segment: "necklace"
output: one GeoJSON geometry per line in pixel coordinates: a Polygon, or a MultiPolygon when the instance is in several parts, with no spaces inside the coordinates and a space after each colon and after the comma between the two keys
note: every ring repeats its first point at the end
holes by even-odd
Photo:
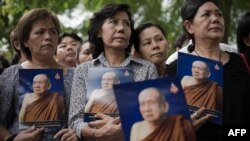
{"type": "MultiPolygon", "coordinates": [[[[221,49],[219,53],[219,58],[218,59],[220,63],[221,61],[221,49]]],[[[201,57],[203,56],[200,56],[196,50],[193,51],[195,52],[197,56],[201,57]]]]}

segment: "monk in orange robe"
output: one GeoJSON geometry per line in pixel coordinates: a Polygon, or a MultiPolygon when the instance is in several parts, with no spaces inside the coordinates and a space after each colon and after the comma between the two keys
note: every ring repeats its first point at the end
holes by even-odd
{"type": "Polygon", "coordinates": [[[27,105],[26,111],[24,117],[24,122],[45,121],[49,121],[62,120],[64,117],[64,101],[62,96],[61,96],[57,93],[50,93],[52,94],[48,94],[42,98],[38,100],[31,103],[32,104],[27,105]]]}
{"type": "Polygon", "coordinates": [[[166,115],[166,113],[169,108],[168,102],[165,99],[165,97],[157,88],[151,87],[145,89],[141,92],[140,93],[138,97],[140,108],[139,108],[142,116],[144,120],[134,123],[132,127],[130,137],[130,141],[196,141],[193,127],[190,121],[186,119],[181,115],[172,116],[166,115]]]}
{"type": "Polygon", "coordinates": [[[222,89],[219,85],[219,84],[207,79],[211,76],[210,70],[207,64],[203,61],[194,61],[192,65],[192,76],[184,76],[181,81],[182,86],[184,91],[188,106],[189,105],[199,107],[204,107],[207,108],[205,109],[222,111],[223,107],[223,94],[222,89]]]}
{"type": "Polygon", "coordinates": [[[216,83],[212,81],[207,80],[199,84],[185,87],[184,90],[185,95],[187,102],[188,105],[190,105],[198,107],[205,107],[208,109],[213,110],[217,110],[222,111],[222,100],[223,102],[222,90],[220,86],[216,83]]]}
{"type": "Polygon", "coordinates": [[[19,113],[19,121],[24,122],[31,122],[46,121],[63,120],[65,116],[64,117],[65,112],[64,105],[64,100],[63,96],[62,96],[57,93],[50,93],[48,92],[51,86],[50,80],[46,74],[37,74],[33,79],[33,93],[27,94],[25,95],[20,112],[19,113]]]}
{"type": "Polygon", "coordinates": [[[97,89],[92,92],[87,103],[85,107],[85,112],[98,113],[117,113],[117,107],[114,95],[113,89],[113,85],[115,84],[119,84],[120,81],[119,80],[118,76],[115,72],[109,71],[111,72],[107,72],[102,75],[102,79],[101,84],[102,88],[101,89],[97,89]]]}

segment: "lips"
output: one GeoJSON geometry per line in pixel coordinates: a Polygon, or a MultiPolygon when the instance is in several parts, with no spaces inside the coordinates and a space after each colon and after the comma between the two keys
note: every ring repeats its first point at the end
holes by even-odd
{"type": "Polygon", "coordinates": [[[222,28],[218,27],[211,27],[213,28],[209,28],[209,30],[218,31],[222,31],[222,28]]]}
{"type": "Polygon", "coordinates": [[[74,53],[70,53],[65,56],[69,57],[75,57],[76,54],[74,53]]]}
{"type": "Polygon", "coordinates": [[[112,39],[116,39],[125,40],[126,42],[126,37],[124,36],[116,36],[112,39]]]}
{"type": "Polygon", "coordinates": [[[162,53],[155,53],[150,56],[153,57],[153,56],[156,57],[160,57],[164,54],[162,53]]]}
{"type": "Polygon", "coordinates": [[[46,45],[42,45],[42,47],[48,47],[52,48],[55,47],[51,44],[44,44],[46,45]]]}

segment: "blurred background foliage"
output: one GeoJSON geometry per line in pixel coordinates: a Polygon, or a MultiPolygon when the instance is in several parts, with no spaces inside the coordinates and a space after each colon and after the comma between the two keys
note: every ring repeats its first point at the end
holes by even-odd
{"type": "MultiPolygon", "coordinates": [[[[140,23],[147,21],[153,21],[161,25],[165,30],[167,34],[166,36],[171,44],[175,41],[176,37],[182,32],[182,27],[180,14],[180,10],[182,3],[183,5],[184,0],[124,0],[58,0],[0,0],[0,44],[0,52],[4,52],[6,56],[10,59],[13,55],[13,50],[9,42],[9,34],[12,29],[17,25],[19,19],[23,14],[29,10],[34,8],[41,7],[49,9],[53,11],[58,14],[61,22],[62,28],[62,32],[74,32],[79,34],[83,39],[87,40],[87,31],[89,23],[88,21],[92,13],[98,10],[105,5],[109,3],[125,3],[130,5],[131,11],[134,13],[135,25],[136,28],[140,23]]],[[[226,25],[225,36],[223,40],[224,43],[235,44],[235,38],[237,23],[242,14],[243,14],[250,9],[250,0],[220,0],[222,10],[225,20],[226,25]]]]}

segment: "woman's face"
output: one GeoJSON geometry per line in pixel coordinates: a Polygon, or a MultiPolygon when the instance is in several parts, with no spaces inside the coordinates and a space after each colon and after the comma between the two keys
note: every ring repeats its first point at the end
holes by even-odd
{"type": "Polygon", "coordinates": [[[131,28],[129,18],[126,12],[120,11],[118,11],[114,16],[105,20],[100,31],[98,37],[99,35],[102,39],[105,51],[108,48],[119,49],[123,49],[123,50],[128,47],[130,38],[131,36],[131,28]]]}
{"type": "Polygon", "coordinates": [[[73,38],[69,36],[67,36],[63,38],[61,42],[57,47],[57,51],[56,56],[57,60],[61,63],[65,63],[75,61],[76,53],[77,48],[80,47],[81,43],[73,38]]]}
{"type": "Polygon", "coordinates": [[[37,56],[53,57],[54,53],[55,53],[58,42],[58,34],[56,28],[54,24],[51,20],[46,21],[44,21],[41,20],[34,23],[33,22],[32,28],[27,41],[25,42],[24,43],[25,47],[29,48],[32,58],[34,58],[37,56]]]}
{"type": "Polygon", "coordinates": [[[140,52],[140,55],[142,58],[152,62],[155,64],[160,64],[164,62],[165,62],[167,55],[166,55],[168,51],[169,46],[167,41],[165,37],[161,31],[157,27],[153,26],[148,28],[147,28],[140,33],[140,44],[139,48],[140,52]]]}
{"type": "Polygon", "coordinates": [[[80,48],[82,49],[80,49],[78,61],[80,61],[78,63],[80,64],[93,59],[91,51],[89,42],[84,43],[80,48]]]}
{"type": "Polygon", "coordinates": [[[224,35],[224,19],[221,11],[220,10],[214,3],[210,2],[206,2],[199,8],[193,20],[193,21],[187,31],[192,34],[194,35],[194,39],[197,40],[216,40],[221,41],[224,35]]]}

